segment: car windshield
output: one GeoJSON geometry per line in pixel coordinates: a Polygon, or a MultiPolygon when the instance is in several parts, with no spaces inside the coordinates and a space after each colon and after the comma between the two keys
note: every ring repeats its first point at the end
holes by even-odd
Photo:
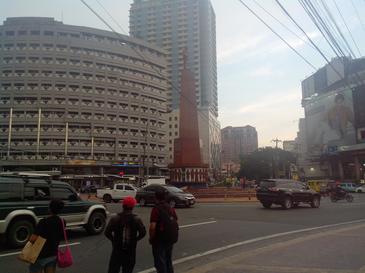
{"type": "Polygon", "coordinates": [[[276,186],[276,182],[274,181],[261,181],[260,183],[260,187],[263,188],[269,188],[274,187],[276,186]]]}
{"type": "Polygon", "coordinates": [[[174,193],[183,193],[185,192],[180,189],[176,187],[166,187],[167,190],[174,193]]]}

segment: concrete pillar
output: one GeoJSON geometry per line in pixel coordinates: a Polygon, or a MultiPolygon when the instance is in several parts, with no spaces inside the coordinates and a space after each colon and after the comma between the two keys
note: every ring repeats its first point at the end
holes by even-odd
{"type": "Polygon", "coordinates": [[[13,108],[10,108],[9,118],[8,135],[8,143],[7,156],[9,159],[10,155],[11,149],[12,131],[13,114],[13,108]]]}
{"type": "Polygon", "coordinates": [[[338,167],[340,179],[343,180],[344,178],[344,174],[343,165],[341,159],[338,159],[338,167]]]}
{"type": "Polygon", "coordinates": [[[68,133],[69,128],[69,124],[70,123],[66,122],[65,127],[65,148],[64,153],[65,157],[67,157],[68,151],[68,143],[69,131],[68,133]]]}
{"type": "Polygon", "coordinates": [[[40,107],[38,110],[38,116],[37,133],[37,143],[36,154],[38,158],[39,155],[40,146],[40,142],[41,126],[41,116],[42,112],[40,107]]]}
{"type": "Polygon", "coordinates": [[[354,159],[355,169],[355,173],[356,181],[360,181],[361,177],[360,179],[360,166],[361,168],[358,156],[355,156],[354,159]]]}

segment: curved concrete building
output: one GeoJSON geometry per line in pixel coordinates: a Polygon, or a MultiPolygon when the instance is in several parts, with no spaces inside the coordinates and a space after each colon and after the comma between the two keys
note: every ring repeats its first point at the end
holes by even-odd
{"type": "Polygon", "coordinates": [[[147,165],[165,165],[167,156],[165,130],[166,116],[166,107],[165,54],[162,50],[137,39],[107,31],[85,27],[66,25],[51,18],[25,18],[8,18],[0,28],[0,169],[10,170],[17,166],[28,166],[33,169],[62,168],[83,165],[106,166],[121,165],[132,162],[136,165],[145,159],[147,165]]]}

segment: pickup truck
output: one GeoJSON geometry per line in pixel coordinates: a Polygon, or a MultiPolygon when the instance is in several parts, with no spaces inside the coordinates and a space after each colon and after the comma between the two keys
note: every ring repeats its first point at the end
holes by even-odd
{"type": "Polygon", "coordinates": [[[137,187],[136,189],[133,185],[127,184],[121,183],[123,184],[115,184],[113,188],[97,189],[97,197],[101,199],[103,199],[104,202],[109,203],[113,201],[116,202],[123,199],[128,196],[132,196],[135,197],[137,192],[137,187]]]}

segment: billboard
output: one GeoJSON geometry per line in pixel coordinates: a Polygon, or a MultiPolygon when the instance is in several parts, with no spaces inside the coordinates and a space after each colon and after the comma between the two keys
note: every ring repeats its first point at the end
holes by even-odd
{"type": "Polygon", "coordinates": [[[329,153],[336,152],[340,146],[356,145],[356,137],[354,125],[354,118],[353,103],[352,90],[346,89],[339,92],[331,92],[319,96],[305,106],[306,125],[308,152],[315,155],[319,155],[325,153],[329,153]]]}

